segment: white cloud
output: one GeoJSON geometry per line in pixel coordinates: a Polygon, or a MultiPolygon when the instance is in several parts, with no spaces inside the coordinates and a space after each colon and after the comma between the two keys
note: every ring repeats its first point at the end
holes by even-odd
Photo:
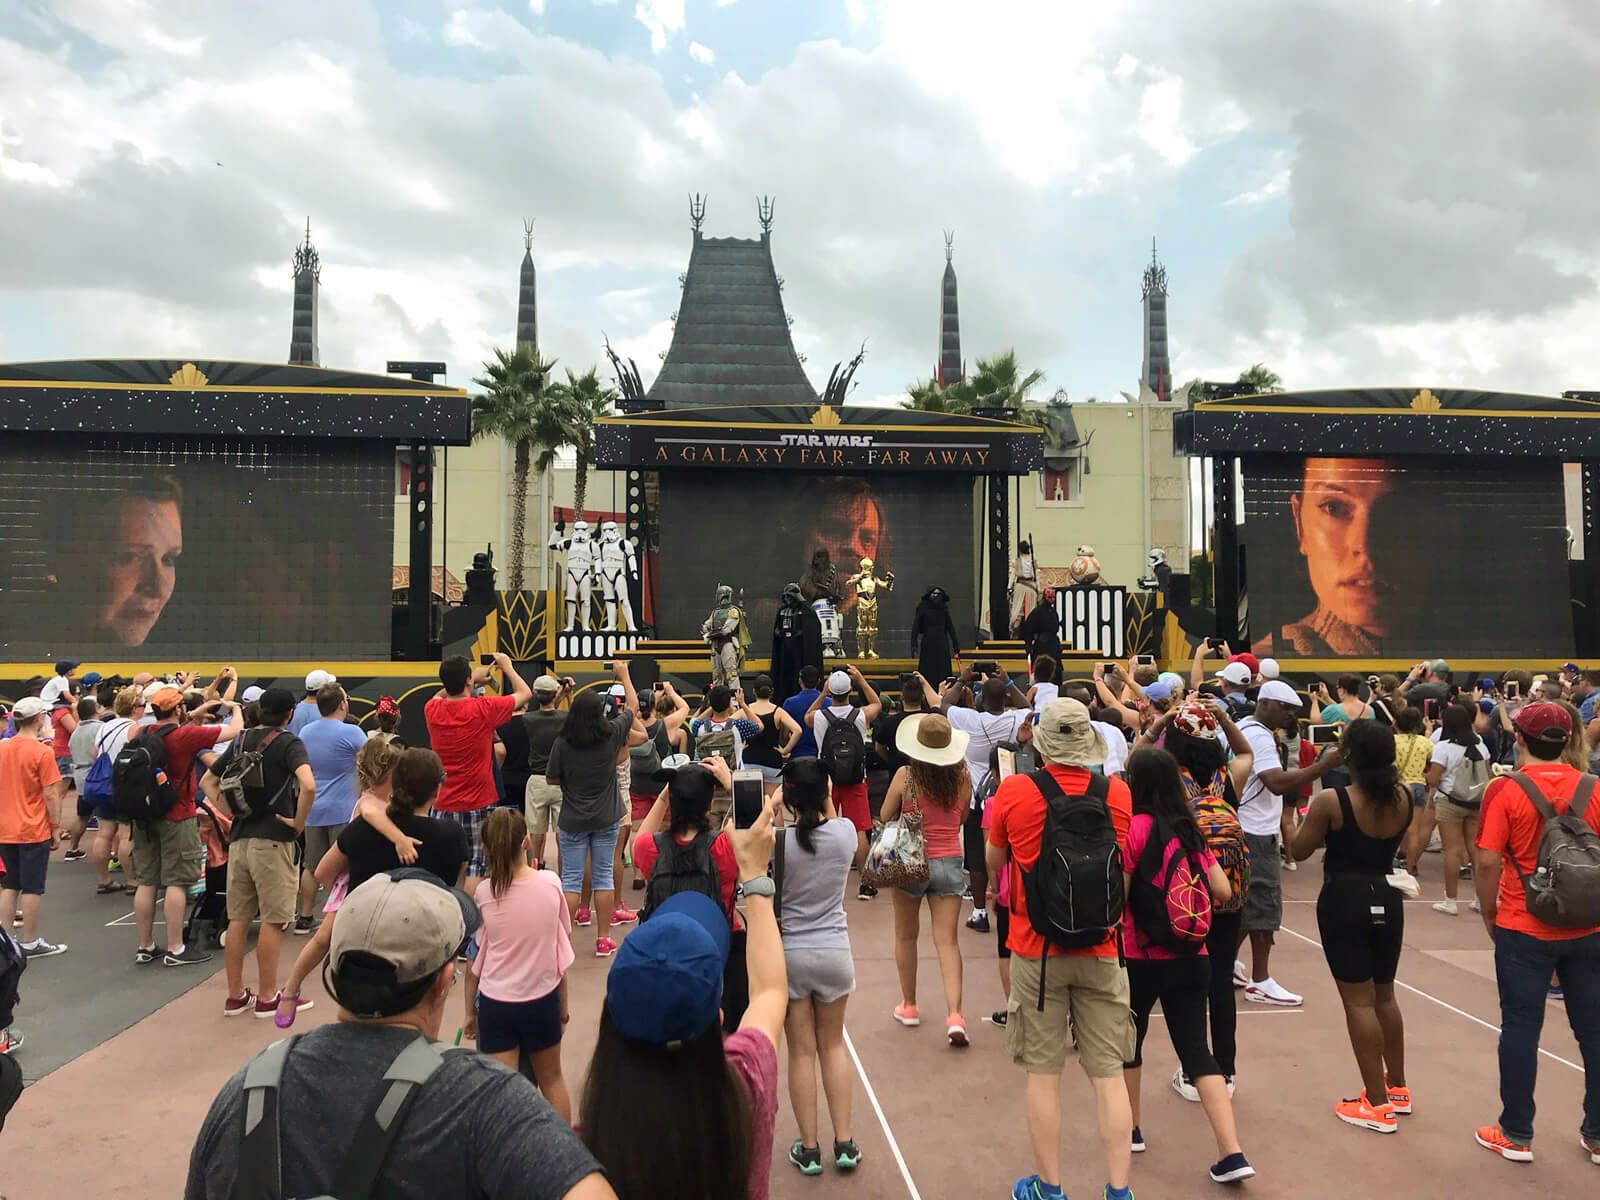
{"type": "Polygon", "coordinates": [[[546,8],[546,0],[529,0],[529,8],[532,13],[537,16],[542,16],[546,8]]]}
{"type": "Polygon", "coordinates": [[[845,0],[847,19],[852,27],[858,27],[866,21],[869,15],[865,0],[845,0]]]}
{"type": "Polygon", "coordinates": [[[640,0],[635,9],[635,19],[650,32],[652,52],[661,53],[675,34],[682,31],[685,25],[684,0],[640,0]]]}
{"type": "Polygon", "coordinates": [[[710,48],[696,41],[691,41],[688,46],[688,52],[691,58],[703,64],[709,64],[715,61],[716,55],[710,48]]]}

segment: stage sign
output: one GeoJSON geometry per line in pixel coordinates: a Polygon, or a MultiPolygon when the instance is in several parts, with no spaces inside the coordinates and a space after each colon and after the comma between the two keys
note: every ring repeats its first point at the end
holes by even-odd
{"type": "Polygon", "coordinates": [[[1308,457],[1244,459],[1245,563],[1253,650],[1278,657],[1544,658],[1557,662],[1571,655],[1573,643],[1564,489],[1560,462],[1496,462],[1489,468],[1457,459],[1308,457]]]}
{"type": "Polygon", "coordinates": [[[74,438],[0,437],[0,647],[10,660],[136,661],[164,670],[243,660],[388,658],[391,638],[394,462],[392,446],[373,443],[74,438]]]}
{"type": "MultiPolygon", "coordinates": [[[[778,598],[787,583],[800,580],[815,550],[826,549],[842,580],[860,571],[861,558],[871,558],[877,577],[896,576],[892,592],[878,591],[878,654],[891,657],[910,656],[909,633],[914,611],[924,591],[937,584],[951,595],[950,610],[961,639],[970,639],[974,625],[977,571],[972,483],[941,476],[899,477],[893,479],[687,476],[670,475],[661,479],[659,509],[660,565],[659,597],[660,628],[663,637],[694,637],[713,606],[718,583],[744,590],[754,657],[769,654],[778,598]]],[[[854,589],[845,586],[842,610],[845,649],[855,653],[856,599],[854,589]]]]}

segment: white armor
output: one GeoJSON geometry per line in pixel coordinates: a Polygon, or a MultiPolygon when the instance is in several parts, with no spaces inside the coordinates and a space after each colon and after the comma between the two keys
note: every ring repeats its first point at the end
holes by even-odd
{"type": "Polygon", "coordinates": [[[559,530],[550,540],[548,548],[566,552],[566,569],[565,580],[567,628],[589,629],[593,572],[596,556],[596,545],[590,537],[588,523],[580,520],[573,523],[571,536],[564,538],[559,530]]]}
{"type": "Polygon", "coordinates": [[[619,624],[619,612],[629,631],[637,631],[629,590],[629,581],[638,575],[634,545],[623,538],[615,522],[607,521],[602,524],[599,548],[601,586],[606,609],[606,629],[615,631],[624,627],[619,624]]]}
{"type": "Polygon", "coordinates": [[[811,607],[818,617],[821,628],[821,643],[824,656],[831,658],[844,658],[844,653],[841,634],[841,625],[837,610],[828,598],[820,598],[811,603],[811,607]]]}

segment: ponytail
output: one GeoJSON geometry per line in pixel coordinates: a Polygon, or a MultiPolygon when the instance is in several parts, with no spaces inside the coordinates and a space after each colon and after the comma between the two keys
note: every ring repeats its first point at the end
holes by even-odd
{"type": "Polygon", "coordinates": [[[514,880],[519,865],[526,865],[524,846],[528,833],[524,815],[513,808],[496,807],[482,825],[481,840],[489,870],[489,878],[492,894],[497,899],[501,898],[514,880]]]}

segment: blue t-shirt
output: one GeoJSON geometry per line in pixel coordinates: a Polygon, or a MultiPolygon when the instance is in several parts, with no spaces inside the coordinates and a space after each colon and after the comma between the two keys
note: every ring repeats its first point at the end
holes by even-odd
{"type": "Polygon", "coordinates": [[[349,822],[358,798],[355,777],[355,758],[367,739],[365,733],[357,726],[338,720],[318,718],[303,728],[299,735],[305,747],[316,785],[314,803],[306,824],[313,826],[334,826],[349,822]]]}
{"type": "Polygon", "coordinates": [[[1600,699],[1600,691],[1592,691],[1579,705],[1580,716],[1585,724],[1593,720],[1595,716],[1596,701],[1600,699]]]}
{"type": "Polygon", "coordinates": [[[819,752],[811,725],[804,720],[805,713],[821,693],[816,689],[805,689],[783,702],[782,707],[796,722],[802,726],[803,731],[791,754],[791,758],[806,757],[817,757],[819,752]]]}
{"type": "Polygon", "coordinates": [[[289,732],[300,734],[306,726],[319,719],[321,714],[315,701],[308,699],[300,702],[295,706],[287,728],[289,732]]]}

